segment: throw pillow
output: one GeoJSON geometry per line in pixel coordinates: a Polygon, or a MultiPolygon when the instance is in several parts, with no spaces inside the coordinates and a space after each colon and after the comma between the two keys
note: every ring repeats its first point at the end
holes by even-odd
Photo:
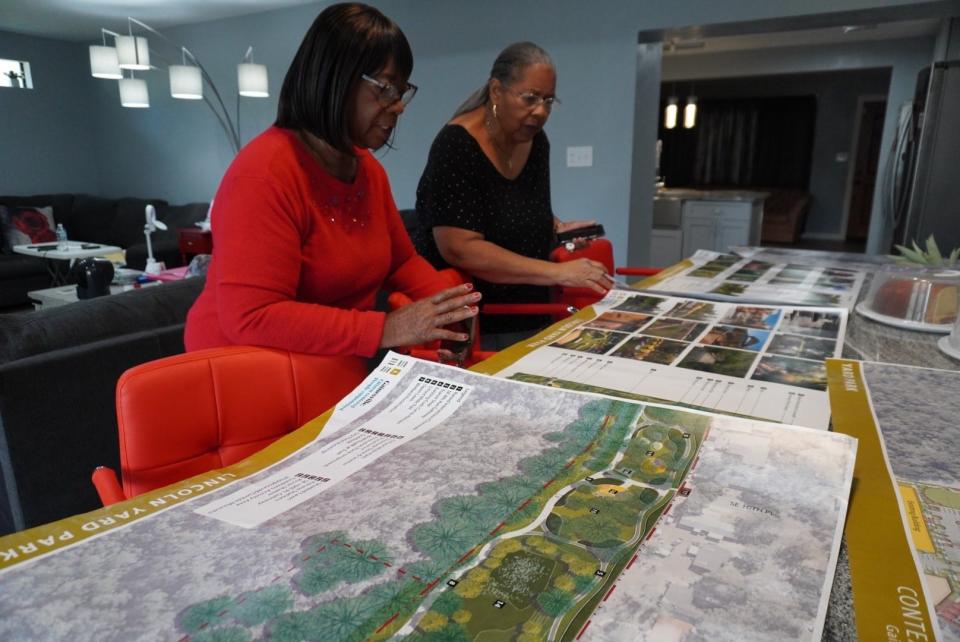
{"type": "Polygon", "coordinates": [[[5,251],[11,251],[14,245],[43,243],[56,241],[55,226],[52,207],[10,207],[0,206],[0,229],[2,229],[3,247],[5,251]]]}

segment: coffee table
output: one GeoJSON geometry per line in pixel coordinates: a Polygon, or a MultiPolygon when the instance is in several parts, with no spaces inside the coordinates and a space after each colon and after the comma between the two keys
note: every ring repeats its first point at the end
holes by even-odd
{"type": "Polygon", "coordinates": [[[122,252],[122,248],[105,244],[76,241],[67,241],[67,249],[58,249],[58,242],[17,245],[13,246],[13,251],[20,254],[44,258],[46,263],[47,270],[51,277],[53,286],[63,285],[66,280],[67,273],[74,260],[81,258],[91,257],[122,252]]]}

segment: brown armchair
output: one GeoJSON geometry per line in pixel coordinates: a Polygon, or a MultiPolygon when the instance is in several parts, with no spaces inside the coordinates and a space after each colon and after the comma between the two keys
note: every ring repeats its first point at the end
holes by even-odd
{"type": "Polygon", "coordinates": [[[797,242],[803,230],[805,219],[810,205],[811,197],[809,193],[803,190],[783,189],[762,189],[770,194],[764,202],[764,209],[761,233],[761,243],[793,243],[797,242]]]}

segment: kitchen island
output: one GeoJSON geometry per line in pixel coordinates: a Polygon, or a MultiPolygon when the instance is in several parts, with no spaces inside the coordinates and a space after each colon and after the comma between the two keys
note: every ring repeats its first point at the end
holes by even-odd
{"type": "Polygon", "coordinates": [[[651,264],[655,267],[671,265],[700,249],[726,252],[730,246],[759,244],[763,217],[763,205],[768,193],[748,190],[703,190],[683,188],[661,188],[654,194],[653,227],[651,237],[651,264]]]}

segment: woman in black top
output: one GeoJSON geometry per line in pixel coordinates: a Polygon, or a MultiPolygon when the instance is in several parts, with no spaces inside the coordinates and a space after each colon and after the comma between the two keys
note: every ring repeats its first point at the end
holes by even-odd
{"type": "MultiPolygon", "coordinates": [[[[547,302],[551,285],[591,288],[603,294],[610,285],[610,278],[602,264],[585,258],[557,264],[547,259],[556,241],[554,233],[591,225],[594,221],[561,222],[553,216],[550,197],[549,143],[543,129],[555,101],[556,74],[548,54],[535,44],[527,42],[510,45],[496,58],[489,80],[464,103],[434,140],[417,192],[418,229],[413,240],[420,253],[437,267],[452,265],[472,275],[486,302],[547,302]]],[[[483,334],[524,331],[526,335],[546,322],[542,317],[491,317],[482,319],[483,334]]]]}

